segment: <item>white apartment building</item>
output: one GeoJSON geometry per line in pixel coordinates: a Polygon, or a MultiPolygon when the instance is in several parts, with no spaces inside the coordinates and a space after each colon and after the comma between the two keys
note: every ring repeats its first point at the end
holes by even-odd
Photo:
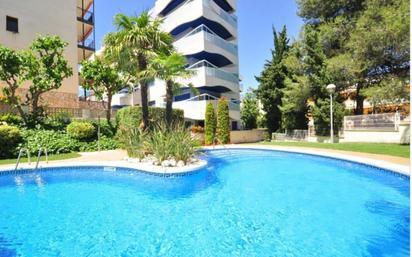
{"type": "MultiPolygon", "coordinates": [[[[234,14],[236,7],[236,0],[157,0],[154,7],[150,13],[153,17],[160,17],[164,18],[163,29],[173,35],[175,48],[187,58],[188,64],[187,68],[195,71],[195,75],[189,79],[179,81],[184,85],[192,84],[197,90],[199,94],[195,95],[189,87],[183,87],[180,93],[174,97],[173,108],[184,110],[185,119],[196,125],[203,125],[206,106],[209,101],[216,106],[219,98],[224,97],[229,101],[230,116],[232,123],[232,129],[238,129],[240,125],[240,96],[239,71],[237,18],[234,14]]],[[[149,88],[149,105],[157,107],[165,107],[165,83],[157,79],[149,88]]],[[[113,108],[119,108],[127,106],[140,104],[140,93],[137,89],[132,95],[126,91],[115,96],[113,103],[113,108]]]]}

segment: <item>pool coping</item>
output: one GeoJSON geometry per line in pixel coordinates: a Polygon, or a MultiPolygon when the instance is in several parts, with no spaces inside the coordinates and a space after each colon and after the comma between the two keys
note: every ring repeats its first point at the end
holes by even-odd
{"type": "Polygon", "coordinates": [[[243,149],[268,150],[284,152],[304,154],[308,155],[325,157],[330,158],[352,162],[370,166],[394,172],[403,175],[410,177],[410,166],[392,163],[387,161],[378,160],[376,159],[356,156],[352,154],[339,153],[321,150],[308,149],[295,147],[270,146],[262,145],[226,145],[222,146],[221,145],[217,146],[211,146],[203,147],[203,149],[208,150],[243,149]]]}
{"type": "MultiPolygon", "coordinates": [[[[344,153],[338,153],[331,151],[293,147],[258,145],[250,145],[226,145],[202,147],[201,150],[213,150],[236,149],[244,149],[267,150],[294,153],[330,158],[357,163],[386,170],[392,172],[410,177],[410,166],[398,164],[371,158],[357,156],[353,153],[348,154],[344,153]]],[[[51,163],[40,162],[39,168],[76,167],[92,166],[97,167],[114,167],[131,169],[145,173],[161,176],[180,176],[195,172],[207,166],[207,162],[205,160],[201,160],[197,163],[189,166],[181,167],[166,167],[156,166],[146,163],[136,163],[125,160],[97,161],[76,161],[76,159],[67,159],[69,160],[55,161],[51,163]]],[[[25,170],[35,170],[34,168],[35,164],[22,163],[19,167],[18,171],[25,170]]],[[[5,172],[14,172],[14,165],[7,165],[5,166],[0,166],[0,173],[5,172]]]]}
{"type": "MultiPolygon", "coordinates": [[[[74,162],[48,163],[40,162],[38,169],[58,168],[71,167],[91,167],[114,168],[122,168],[136,170],[134,171],[160,176],[181,176],[186,174],[195,172],[207,166],[207,162],[203,160],[199,160],[199,161],[188,166],[180,167],[168,167],[156,166],[146,163],[138,163],[130,162],[126,160],[120,161],[104,161],[82,162],[72,163],[74,162]]],[[[6,167],[0,167],[0,174],[4,172],[12,173],[14,172],[18,173],[21,171],[35,171],[35,164],[32,162],[31,166],[27,163],[21,164],[17,170],[11,169],[10,170],[10,166],[6,167]]]]}

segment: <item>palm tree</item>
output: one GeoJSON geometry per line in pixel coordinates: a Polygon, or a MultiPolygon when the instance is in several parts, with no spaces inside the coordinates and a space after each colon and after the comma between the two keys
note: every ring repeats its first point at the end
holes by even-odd
{"type": "Polygon", "coordinates": [[[169,48],[172,49],[172,36],[168,33],[161,31],[160,27],[162,23],[162,19],[151,19],[148,13],[144,12],[139,16],[127,16],[123,14],[117,14],[114,19],[114,23],[117,27],[117,31],[108,34],[105,38],[105,51],[107,55],[114,58],[122,72],[127,73],[134,78],[136,82],[140,84],[142,107],[142,127],[147,129],[149,121],[148,96],[148,83],[154,78],[146,76],[151,73],[147,72],[150,61],[155,58],[161,53],[167,52],[169,48]]]}
{"type": "MultiPolygon", "coordinates": [[[[166,83],[166,103],[165,120],[168,127],[170,127],[172,123],[172,107],[174,92],[180,88],[183,85],[176,81],[181,78],[188,78],[192,76],[194,72],[185,68],[187,64],[186,58],[183,55],[173,50],[170,54],[166,55],[164,54],[152,60],[151,65],[150,65],[153,77],[157,77],[164,80],[166,83]]],[[[188,86],[191,87],[191,85],[188,86]]]]}

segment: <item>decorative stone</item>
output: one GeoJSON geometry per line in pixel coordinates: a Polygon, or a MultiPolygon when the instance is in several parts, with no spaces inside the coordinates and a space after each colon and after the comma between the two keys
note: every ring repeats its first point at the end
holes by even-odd
{"type": "Polygon", "coordinates": [[[170,160],[170,165],[171,167],[175,167],[177,164],[175,160],[170,160]]]}
{"type": "Polygon", "coordinates": [[[181,161],[178,161],[176,166],[179,167],[181,167],[185,166],[184,162],[180,160],[181,161]]]}
{"type": "Polygon", "coordinates": [[[161,165],[163,167],[170,167],[170,161],[166,160],[162,162],[161,165]]]}

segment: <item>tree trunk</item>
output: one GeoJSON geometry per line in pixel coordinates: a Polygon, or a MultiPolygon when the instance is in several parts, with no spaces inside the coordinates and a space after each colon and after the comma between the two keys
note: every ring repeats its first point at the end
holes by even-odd
{"type": "Polygon", "coordinates": [[[172,120],[173,112],[172,108],[173,100],[173,82],[169,80],[169,81],[166,82],[166,103],[165,118],[167,126],[170,128],[172,124],[172,120]]]}
{"type": "Polygon", "coordinates": [[[108,92],[107,97],[107,105],[106,116],[107,122],[110,127],[112,127],[111,120],[111,108],[112,98],[112,94],[109,90],[108,92]]]}
{"type": "Polygon", "coordinates": [[[360,93],[361,88],[362,90],[362,85],[360,84],[358,84],[356,88],[356,97],[355,95],[356,104],[355,115],[362,115],[363,113],[363,107],[364,99],[365,99],[360,93]]]}
{"type": "MultiPolygon", "coordinates": [[[[147,129],[149,124],[149,116],[148,97],[148,85],[147,80],[145,77],[140,83],[142,111],[142,127],[143,129],[147,129]]],[[[140,71],[144,71],[147,70],[147,61],[144,56],[140,55],[139,58],[139,67],[140,71]]]]}

